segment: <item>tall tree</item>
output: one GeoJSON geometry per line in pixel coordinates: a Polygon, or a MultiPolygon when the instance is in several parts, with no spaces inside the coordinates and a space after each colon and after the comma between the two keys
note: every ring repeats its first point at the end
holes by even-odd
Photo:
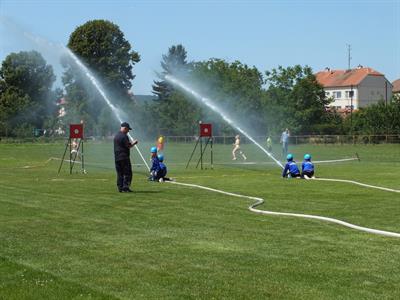
{"type": "Polygon", "coordinates": [[[159,100],[165,100],[172,94],[173,88],[169,83],[164,80],[165,75],[170,74],[178,73],[188,67],[187,58],[187,53],[184,47],[180,44],[169,47],[167,54],[162,56],[161,66],[163,71],[157,75],[160,80],[158,81],[154,81],[153,88],[153,93],[157,96],[159,100]]]}
{"type": "MultiPolygon", "coordinates": [[[[192,81],[197,82],[196,87],[201,90],[201,93],[209,97],[225,112],[241,123],[240,125],[252,130],[253,133],[265,133],[265,125],[261,115],[263,89],[262,88],[263,81],[262,74],[258,71],[256,67],[250,67],[238,61],[230,63],[220,59],[211,59],[207,61],[195,63],[193,67],[192,81]]],[[[221,120],[215,113],[210,113],[206,110],[207,114],[206,118],[210,118],[223,132],[218,133],[234,134],[234,130],[226,126],[226,122],[221,120]]]]}
{"type": "Polygon", "coordinates": [[[330,100],[325,97],[325,93],[322,86],[318,83],[310,67],[297,65],[293,67],[284,68],[280,66],[279,68],[266,73],[266,82],[268,85],[267,95],[264,105],[266,117],[271,127],[275,133],[287,127],[291,128],[293,132],[302,133],[312,133],[316,125],[320,124],[325,121],[326,111],[325,106],[329,104],[330,100]]]}
{"type": "MultiPolygon", "coordinates": [[[[134,65],[141,60],[138,53],[132,49],[131,45],[125,38],[123,33],[117,25],[109,21],[103,20],[92,20],[78,27],[70,36],[68,46],[97,76],[102,85],[111,96],[115,104],[123,105],[132,100],[128,92],[131,88],[134,77],[132,70],[134,65]]],[[[71,58],[62,61],[66,69],[63,77],[63,81],[65,85],[67,102],[67,113],[70,113],[70,118],[76,121],[84,118],[86,123],[88,118],[93,127],[104,108],[103,100],[99,99],[100,95],[96,92],[75,64],[71,58]]]]}
{"type": "MultiPolygon", "coordinates": [[[[376,104],[371,105],[367,107],[360,109],[353,114],[353,123],[354,131],[359,134],[400,134],[400,102],[396,101],[392,101],[387,104],[383,101],[381,101],[376,104]]],[[[351,121],[347,117],[346,122],[348,123],[351,121]]]]}
{"type": "Polygon", "coordinates": [[[157,76],[161,81],[154,81],[153,92],[157,97],[150,106],[145,107],[150,115],[157,120],[156,124],[158,133],[177,135],[190,135],[194,133],[194,129],[200,117],[201,113],[199,108],[185,97],[180,91],[176,90],[164,79],[166,75],[171,74],[175,76],[185,74],[191,70],[191,64],[187,62],[187,52],[183,46],[180,44],[171,46],[168,50],[168,53],[162,56],[161,66],[162,70],[157,76]]]}
{"type": "Polygon", "coordinates": [[[3,134],[7,132],[12,134],[15,127],[35,127],[42,128],[46,119],[53,113],[55,108],[50,103],[55,101],[54,94],[51,90],[52,85],[56,79],[52,67],[46,63],[41,54],[35,51],[20,51],[22,52],[9,54],[3,62],[0,71],[0,116],[1,114],[0,130],[3,134]]]}
{"type": "MultiPolygon", "coordinates": [[[[212,99],[219,107],[237,120],[253,129],[260,129],[261,132],[265,132],[264,124],[260,113],[262,101],[261,102],[263,78],[260,72],[254,67],[249,67],[237,61],[230,63],[220,59],[211,59],[207,61],[192,63],[184,68],[185,72],[178,72],[177,77],[191,85],[195,84],[195,88],[202,94],[212,99]]],[[[214,134],[233,134],[235,131],[223,121],[218,114],[202,107],[187,95],[178,90],[172,88],[159,94],[159,100],[155,102],[157,107],[154,111],[158,119],[162,121],[163,126],[173,131],[170,134],[192,134],[196,132],[197,122],[200,120],[214,122],[214,134]]],[[[164,56],[163,64],[164,74],[175,73],[176,65],[186,61],[183,59],[179,60],[179,63],[166,64],[168,56],[164,56]]],[[[175,52],[175,48],[171,47],[170,54],[175,52]]],[[[171,61],[176,63],[176,59],[171,61]]]]}

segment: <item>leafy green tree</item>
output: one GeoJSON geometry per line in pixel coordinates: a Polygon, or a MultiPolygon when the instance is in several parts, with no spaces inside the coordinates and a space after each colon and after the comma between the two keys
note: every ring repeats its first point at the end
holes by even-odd
{"type": "MultiPolygon", "coordinates": [[[[171,73],[191,85],[203,95],[212,99],[225,113],[246,124],[248,128],[260,128],[265,133],[264,123],[260,112],[262,103],[262,86],[263,82],[262,75],[255,67],[251,68],[237,61],[230,63],[220,59],[212,59],[202,62],[196,62],[182,66],[186,61],[186,52],[178,58],[171,59],[177,52],[182,54],[179,47],[171,47],[168,55],[163,55],[163,75],[171,73]],[[179,65],[183,72],[176,71],[179,65]]],[[[194,100],[180,90],[170,87],[158,94],[158,100],[154,101],[153,114],[157,120],[160,132],[167,134],[167,129],[169,134],[192,134],[197,133],[198,121],[214,122],[214,134],[232,134],[236,132],[216,113],[207,108],[203,108],[194,100]]]]}
{"type": "MultiPolygon", "coordinates": [[[[265,123],[261,112],[262,104],[262,98],[264,92],[262,88],[263,82],[262,74],[254,67],[250,67],[238,61],[230,63],[220,59],[211,59],[207,61],[195,63],[193,69],[191,76],[197,84],[196,85],[202,94],[212,99],[214,103],[218,105],[221,110],[246,127],[252,129],[252,133],[265,133],[265,123]]],[[[217,114],[210,112],[208,109],[204,111],[204,118],[212,120],[215,124],[217,129],[216,134],[234,134],[235,130],[226,125],[226,122],[221,119],[217,114]]]]}
{"type": "Polygon", "coordinates": [[[178,91],[173,91],[168,100],[156,105],[156,113],[159,117],[157,121],[159,125],[159,132],[163,134],[176,135],[191,135],[197,132],[196,130],[198,122],[201,117],[201,110],[199,106],[187,99],[185,95],[178,91]]]}
{"type": "MultiPolygon", "coordinates": [[[[383,134],[400,134],[400,102],[393,101],[387,104],[383,100],[378,103],[364,108],[361,108],[357,111],[353,113],[353,124],[354,132],[358,134],[366,134],[370,135],[383,134]]],[[[349,117],[346,121],[349,123],[349,117]]]]}
{"type": "Polygon", "coordinates": [[[177,72],[180,72],[188,67],[187,58],[187,53],[184,47],[180,44],[169,47],[167,54],[162,56],[161,66],[162,68],[162,72],[156,75],[161,79],[158,81],[154,81],[153,88],[153,92],[158,98],[158,100],[166,100],[170,96],[173,91],[173,87],[164,79],[165,75],[169,74],[173,74],[177,72]]]}
{"type": "Polygon", "coordinates": [[[200,109],[194,104],[181,92],[177,90],[164,79],[165,75],[170,74],[177,76],[190,72],[192,65],[187,62],[187,53],[184,47],[180,44],[169,47],[167,54],[162,56],[161,66],[163,71],[157,75],[160,81],[154,81],[153,92],[158,98],[152,104],[145,107],[150,118],[153,119],[152,123],[157,129],[158,134],[184,135],[193,134],[201,113],[200,109]]]}
{"type": "MultiPolygon", "coordinates": [[[[92,20],[78,27],[70,36],[68,46],[89,68],[97,77],[115,104],[123,106],[128,102],[132,100],[128,92],[132,86],[132,81],[135,77],[132,71],[135,64],[140,61],[139,54],[133,50],[130,44],[125,38],[123,33],[117,25],[109,21],[103,20],[92,20]]],[[[63,79],[67,95],[67,113],[70,114],[70,119],[75,121],[84,120],[87,129],[93,133],[99,117],[104,108],[105,104],[101,97],[92,85],[70,57],[65,57],[62,63],[66,69],[63,79]]]]}
{"type": "Polygon", "coordinates": [[[56,78],[50,65],[47,65],[41,54],[35,51],[20,51],[22,52],[9,54],[3,62],[0,71],[0,117],[1,115],[0,128],[1,134],[14,134],[21,131],[16,127],[27,128],[42,128],[46,119],[54,113],[55,108],[54,104],[55,98],[51,88],[56,78]]]}
{"type": "Polygon", "coordinates": [[[325,97],[325,93],[322,86],[318,83],[315,76],[312,72],[311,68],[307,66],[303,67],[297,65],[293,67],[283,68],[281,66],[266,73],[266,82],[268,86],[267,95],[264,105],[265,113],[270,126],[275,133],[287,127],[291,128],[292,132],[307,134],[315,132],[318,125],[325,122],[326,113],[326,107],[331,101],[325,97]]]}

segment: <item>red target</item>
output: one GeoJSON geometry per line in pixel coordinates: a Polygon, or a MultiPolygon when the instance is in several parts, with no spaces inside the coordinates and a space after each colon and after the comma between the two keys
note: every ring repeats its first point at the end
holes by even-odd
{"type": "Polygon", "coordinates": [[[73,139],[77,138],[82,139],[83,139],[83,124],[70,124],[70,138],[73,139]]]}
{"type": "Polygon", "coordinates": [[[212,124],[208,124],[204,123],[205,124],[200,124],[200,137],[212,137],[212,124]]]}

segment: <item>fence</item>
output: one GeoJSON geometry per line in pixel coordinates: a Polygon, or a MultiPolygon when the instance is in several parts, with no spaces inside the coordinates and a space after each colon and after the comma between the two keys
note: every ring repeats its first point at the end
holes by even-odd
{"type": "MultiPolygon", "coordinates": [[[[380,144],[400,144],[400,134],[395,135],[304,135],[290,136],[289,143],[293,145],[302,144],[380,144]]],[[[0,138],[0,143],[42,143],[65,142],[66,138],[62,137],[16,138],[0,138]]],[[[197,141],[198,137],[196,136],[165,136],[166,143],[172,142],[177,143],[192,143],[197,141]]],[[[216,144],[234,144],[235,136],[214,136],[212,141],[216,144]]],[[[104,141],[112,141],[113,137],[87,137],[86,139],[99,142],[104,141]]],[[[261,144],[266,144],[266,136],[255,136],[254,139],[261,144]]],[[[276,145],[280,140],[280,136],[272,136],[271,139],[276,145]]],[[[241,136],[241,141],[243,144],[252,142],[244,136],[241,136]]],[[[153,141],[148,139],[146,140],[151,142],[153,141]]]]}
{"type": "MultiPolygon", "coordinates": [[[[301,144],[400,144],[400,134],[396,135],[305,135],[291,136],[289,139],[289,143],[294,145],[301,144]]],[[[198,137],[194,136],[165,136],[165,142],[185,143],[192,143],[196,141],[198,137]]],[[[214,136],[213,139],[214,143],[219,144],[233,144],[235,137],[233,136],[214,136]]],[[[267,137],[265,136],[255,136],[254,139],[260,143],[265,144],[267,137]]],[[[272,136],[271,138],[274,143],[279,143],[280,139],[280,136],[272,136]]],[[[249,139],[242,135],[241,140],[242,143],[252,143],[249,139]]]]}

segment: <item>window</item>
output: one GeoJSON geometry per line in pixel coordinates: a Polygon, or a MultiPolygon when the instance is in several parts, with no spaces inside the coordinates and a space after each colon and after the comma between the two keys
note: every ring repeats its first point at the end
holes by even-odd
{"type": "Polygon", "coordinates": [[[345,97],[348,98],[354,97],[354,90],[347,90],[349,91],[345,91],[345,97]]]}
{"type": "Polygon", "coordinates": [[[330,96],[330,92],[325,92],[326,97],[329,97],[330,96]]]}
{"type": "Polygon", "coordinates": [[[337,91],[333,92],[333,97],[336,98],[341,98],[341,91],[337,91]]]}

